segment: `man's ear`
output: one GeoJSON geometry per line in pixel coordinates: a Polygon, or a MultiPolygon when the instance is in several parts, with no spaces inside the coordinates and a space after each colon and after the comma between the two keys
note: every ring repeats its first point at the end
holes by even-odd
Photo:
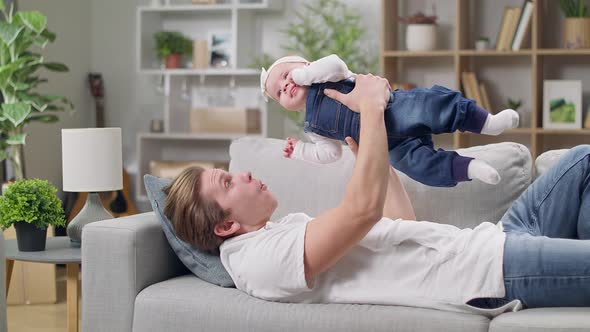
{"type": "Polygon", "coordinates": [[[229,219],[231,220],[225,220],[217,224],[214,228],[214,232],[217,236],[224,237],[228,237],[236,234],[241,227],[241,226],[237,221],[233,220],[229,219]]]}

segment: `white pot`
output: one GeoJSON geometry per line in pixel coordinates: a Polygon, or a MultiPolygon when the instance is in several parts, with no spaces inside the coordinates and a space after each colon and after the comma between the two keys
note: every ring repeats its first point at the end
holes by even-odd
{"type": "Polygon", "coordinates": [[[408,24],[406,32],[406,46],[409,51],[425,51],[434,50],[436,47],[436,24],[408,24]]]}
{"type": "Polygon", "coordinates": [[[475,49],[479,51],[486,50],[489,48],[489,42],[486,40],[477,40],[475,43],[475,49]]]}

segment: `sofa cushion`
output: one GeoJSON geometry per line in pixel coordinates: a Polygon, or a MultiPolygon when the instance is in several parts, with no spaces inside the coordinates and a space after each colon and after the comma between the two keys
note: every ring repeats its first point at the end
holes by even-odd
{"type": "Polygon", "coordinates": [[[529,309],[517,312],[505,313],[493,319],[490,325],[490,332],[508,332],[512,331],[517,332],[536,331],[534,332],[565,331],[571,332],[582,331],[590,331],[590,308],[537,308],[535,309],[529,309]]]}
{"type": "Polygon", "coordinates": [[[152,208],[159,220],[166,237],[171,247],[184,265],[198,277],[208,282],[225,287],[233,287],[234,283],[228,273],[223,266],[220,259],[219,254],[213,254],[194,248],[189,244],[179,239],[176,235],[170,222],[163,212],[166,196],[162,189],[172,181],[147,174],[144,177],[144,183],[152,208]]]}
{"type": "MultiPolygon", "coordinates": [[[[531,182],[531,157],[527,148],[521,144],[505,142],[496,144],[460,149],[458,153],[487,161],[501,173],[502,181],[496,186],[488,185],[478,181],[463,182],[452,188],[436,188],[423,185],[398,172],[412,201],[418,219],[456,225],[461,228],[474,227],[484,221],[496,222],[531,182]]],[[[335,207],[341,200],[354,164],[354,157],[348,148],[344,146],[342,158],[335,163],[324,165],[315,165],[303,161],[287,159],[282,156],[283,140],[260,138],[241,138],[233,142],[230,147],[230,172],[251,171],[255,177],[260,178],[277,197],[279,204],[272,218],[278,218],[292,212],[304,212],[313,217],[330,208],[335,207]]]]}
{"type": "Polygon", "coordinates": [[[419,308],[392,306],[344,304],[296,304],[265,301],[250,296],[236,289],[220,288],[204,282],[190,275],[186,275],[151,285],[140,292],[136,298],[133,322],[133,331],[248,331],[254,332],[273,331],[287,332],[292,331],[488,331],[489,319],[484,316],[419,308]]]}
{"type": "Polygon", "coordinates": [[[565,153],[570,149],[560,149],[558,150],[551,150],[543,153],[536,158],[535,163],[535,176],[534,174],[535,179],[551,168],[561,157],[565,153]]]}

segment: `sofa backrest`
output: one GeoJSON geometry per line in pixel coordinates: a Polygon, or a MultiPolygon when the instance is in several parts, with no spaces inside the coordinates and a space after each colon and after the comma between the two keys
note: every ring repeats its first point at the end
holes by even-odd
{"type": "MultiPolygon", "coordinates": [[[[458,150],[460,154],[479,158],[488,162],[499,171],[502,178],[500,184],[493,186],[476,181],[462,183],[452,188],[434,188],[423,185],[398,172],[412,201],[418,219],[451,224],[461,227],[472,227],[484,221],[497,222],[510,205],[531,182],[531,157],[529,151],[525,146],[515,143],[499,143],[458,150]]],[[[316,216],[327,209],[335,207],[342,198],[347,181],[351,174],[354,163],[354,157],[348,148],[344,145],[342,158],[335,163],[324,165],[316,165],[301,161],[288,159],[281,156],[285,140],[262,138],[241,138],[232,142],[230,149],[230,172],[252,171],[254,177],[261,179],[278,199],[279,205],[273,216],[273,220],[292,212],[304,212],[311,216],[316,216]]]]}

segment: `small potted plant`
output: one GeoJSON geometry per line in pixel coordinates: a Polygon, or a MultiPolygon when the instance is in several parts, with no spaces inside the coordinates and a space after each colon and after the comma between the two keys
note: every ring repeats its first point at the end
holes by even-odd
{"type": "Polygon", "coordinates": [[[428,51],[436,48],[436,21],[437,17],[436,15],[428,16],[418,11],[416,14],[406,17],[399,17],[399,21],[407,25],[406,36],[406,46],[409,51],[428,51]]]}
{"type": "Polygon", "coordinates": [[[560,6],[565,16],[564,37],[564,48],[590,48],[590,19],[588,9],[584,0],[560,0],[560,6]]]}
{"type": "Polygon", "coordinates": [[[475,45],[475,49],[479,51],[481,51],[489,49],[489,38],[484,36],[481,36],[476,40],[475,45]]]}
{"type": "Polygon", "coordinates": [[[189,56],[192,54],[192,40],[186,37],[182,33],[175,31],[158,31],[154,35],[156,45],[155,46],[158,58],[165,60],[165,67],[168,69],[181,68],[182,55],[189,56]]]}
{"type": "Polygon", "coordinates": [[[48,180],[32,179],[25,179],[13,183],[8,186],[0,197],[0,227],[5,230],[13,224],[16,231],[18,249],[21,251],[41,251],[45,250],[47,229],[49,225],[60,226],[65,226],[65,214],[61,204],[61,200],[56,196],[57,189],[48,180]]]}

